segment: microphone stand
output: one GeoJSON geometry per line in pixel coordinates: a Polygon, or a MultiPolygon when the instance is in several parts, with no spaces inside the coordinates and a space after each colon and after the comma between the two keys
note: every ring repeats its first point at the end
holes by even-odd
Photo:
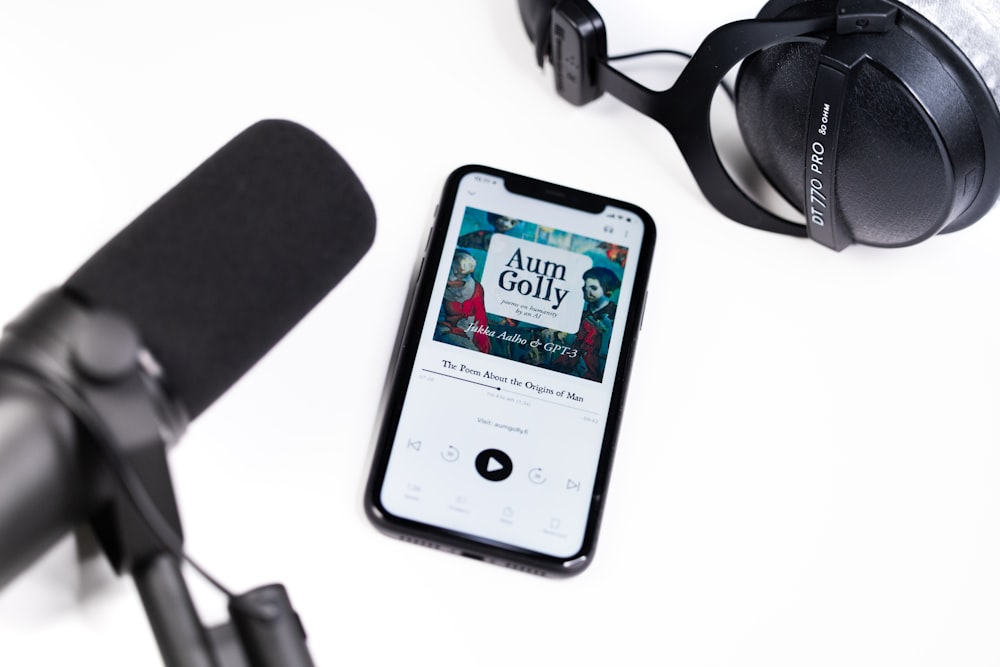
{"type": "MultiPolygon", "coordinates": [[[[79,484],[88,503],[97,508],[88,516],[99,544],[117,573],[132,574],[166,667],[315,667],[306,645],[306,634],[283,586],[274,583],[239,595],[231,594],[184,555],[181,523],[166,458],[167,447],[180,437],[188,422],[182,406],[165,392],[162,373],[150,354],[142,348],[137,332],[127,321],[110,313],[86,308],[62,292],[55,290],[37,300],[22,316],[7,326],[0,344],[0,368],[21,376],[27,393],[36,395],[40,388],[75,419],[80,445],[74,453],[94,464],[85,468],[94,474],[79,484]],[[230,621],[207,629],[199,618],[181,570],[186,560],[228,596],[230,621]]],[[[52,421],[60,416],[39,409],[40,420],[52,421]]]]}
{"type": "Polygon", "coordinates": [[[210,629],[202,625],[183,578],[179,561],[170,554],[162,553],[132,572],[166,667],[310,667],[314,665],[305,643],[305,633],[283,586],[276,584],[262,587],[231,599],[229,606],[231,621],[210,629]]]}

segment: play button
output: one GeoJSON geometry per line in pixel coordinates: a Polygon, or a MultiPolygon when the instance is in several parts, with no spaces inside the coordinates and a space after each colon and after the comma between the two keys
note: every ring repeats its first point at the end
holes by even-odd
{"type": "Polygon", "coordinates": [[[475,465],[478,472],[483,478],[492,481],[501,481],[507,479],[511,474],[513,470],[513,466],[512,461],[508,455],[501,450],[493,449],[486,449],[479,453],[475,460],[475,465]]]}

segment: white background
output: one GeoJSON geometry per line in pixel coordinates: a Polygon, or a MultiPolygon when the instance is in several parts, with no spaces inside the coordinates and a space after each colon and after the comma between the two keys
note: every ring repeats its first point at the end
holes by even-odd
{"type": "MultiPolygon", "coordinates": [[[[765,234],[726,220],[703,201],[667,133],[610,97],[576,109],[553,93],[550,73],[537,70],[513,0],[209,2],[61,1],[5,4],[0,11],[0,282],[0,311],[7,322],[41,292],[58,284],[104,242],[232,136],[262,117],[300,121],[327,139],[355,169],[375,203],[379,222],[376,243],[355,271],[250,373],[198,420],[170,456],[190,553],[236,590],[281,580],[305,622],[317,664],[496,665],[666,664],[684,666],[994,666],[1000,663],[1000,454],[997,419],[1000,323],[994,311],[1000,278],[1000,209],[968,230],[895,252],[855,247],[838,254],[811,242],[765,234]],[[634,202],[651,212],[661,233],[598,554],[592,568],[574,580],[546,580],[391,540],[369,527],[360,504],[377,408],[406,288],[442,184],[451,169],[474,161],[634,202]]],[[[101,559],[79,569],[69,539],[0,593],[0,665],[100,664],[107,667],[161,664],[132,581],[115,578],[101,559]]],[[[671,2],[595,2],[608,26],[611,53],[651,47],[693,48],[714,26],[758,12],[751,0],[703,2],[679,12],[671,2]]],[[[191,579],[207,624],[223,619],[220,597],[191,579]]],[[[675,60],[628,64],[633,75],[671,80],[675,60]]]]}

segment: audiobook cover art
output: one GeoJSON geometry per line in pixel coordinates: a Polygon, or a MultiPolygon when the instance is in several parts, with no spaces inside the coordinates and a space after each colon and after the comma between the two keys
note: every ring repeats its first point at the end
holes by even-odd
{"type": "Polygon", "coordinates": [[[437,341],[598,382],[603,379],[608,347],[617,314],[617,303],[628,252],[626,247],[469,207],[465,210],[434,332],[437,341]]]}

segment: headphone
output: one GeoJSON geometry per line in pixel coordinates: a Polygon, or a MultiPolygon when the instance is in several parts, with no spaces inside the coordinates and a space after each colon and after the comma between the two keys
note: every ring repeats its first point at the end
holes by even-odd
{"type": "Polygon", "coordinates": [[[996,33],[1000,28],[1000,11],[995,0],[906,0],[769,0],[755,19],[737,21],[717,28],[701,44],[670,89],[651,91],[614,68],[609,61],[604,20],[586,0],[518,0],[522,20],[541,68],[547,58],[553,66],[557,93],[579,106],[608,93],[664,126],[672,135],[702,193],[717,210],[734,221],[765,231],[809,238],[838,251],[853,243],[886,248],[910,246],[937,234],[962,230],[986,215],[1000,195],[1000,65],[996,33]],[[805,223],[783,219],[766,209],[730,178],[714,144],[710,124],[711,101],[727,74],[739,64],[734,97],[738,126],[751,157],[775,190],[804,214],[805,223]]]}

